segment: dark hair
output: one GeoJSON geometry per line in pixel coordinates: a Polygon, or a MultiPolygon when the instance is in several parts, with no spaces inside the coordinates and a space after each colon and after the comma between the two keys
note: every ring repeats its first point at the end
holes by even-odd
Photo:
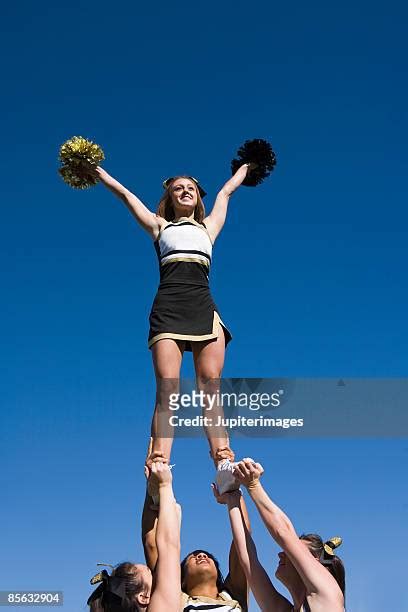
{"type": "Polygon", "coordinates": [[[308,542],[310,551],[328,570],[336,580],[344,596],[345,594],[345,570],[342,560],[336,555],[330,556],[325,553],[323,540],[318,534],[301,534],[300,539],[308,542]]]}
{"type": "Polygon", "coordinates": [[[171,188],[175,180],[182,178],[190,179],[195,186],[197,197],[197,204],[194,210],[194,219],[201,224],[205,217],[205,208],[198,188],[196,182],[186,175],[175,176],[168,185],[158,205],[157,215],[169,221],[175,220],[175,213],[171,196],[171,188]]]}
{"type": "MultiPolygon", "coordinates": [[[[109,594],[101,590],[99,597],[92,599],[92,595],[88,600],[88,604],[91,612],[139,612],[139,607],[136,598],[137,595],[149,586],[145,582],[141,577],[138,570],[134,564],[129,562],[123,562],[113,569],[110,579],[114,579],[117,585],[124,585],[124,595],[121,600],[116,597],[109,597],[109,594]]],[[[100,585],[97,590],[102,588],[100,585]]]]}
{"type": "Polygon", "coordinates": [[[184,590],[186,575],[185,568],[186,570],[186,564],[188,559],[191,555],[195,556],[199,554],[199,553],[203,553],[214,562],[217,572],[217,579],[216,584],[218,592],[221,592],[224,588],[224,580],[219,564],[218,560],[210,553],[202,549],[198,549],[191,552],[185,557],[181,563],[181,586],[182,590],[184,590]]]}

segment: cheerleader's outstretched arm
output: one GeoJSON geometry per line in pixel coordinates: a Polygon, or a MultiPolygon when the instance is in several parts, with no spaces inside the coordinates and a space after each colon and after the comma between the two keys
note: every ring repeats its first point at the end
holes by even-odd
{"type": "Polygon", "coordinates": [[[260,483],[260,478],[264,471],[261,465],[250,460],[245,460],[238,463],[234,472],[236,479],[246,486],[251,497],[255,504],[264,523],[272,537],[288,556],[298,572],[306,588],[307,594],[314,594],[322,608],[335,612],[343,609],[344,602],[342,593],[335,579],[319,561],[312,554],[308,548],[299,538],[290,519],[270,498],[260,483]]]}
{"type": "Polygon", "coordinates": [[[153,502],[146,488],[146,493],[142,515],[142,541],[146,563],[149,568],[153,573],[155,571],[158,556],[156,540],[157,523],[158,519],[158,507],[153,507],[153,502]]]}
{"type": "Polygon", "coordinates": [[[240,491],[235,491],[219,496],[216,490],[214,492],[218,502],[227,504],[235,550],[248,583],[260,608],[264,612],[291,612],[293,608],[289,601],[276,590],[264,568],[258,559],[257,550],[249,529],[249,522],[245,520],[243,499],[240,491]]]}
{"type": "MultiPolygon", "coordinates": [[[[230,547],[229,560],[229,572],[225,580],[225,586],[227,590],[234,598],[240,602],[243,612],[248,610],[249,587],[248,583],[247,576],[241,563],[236,544],[234,538],[230,547]]],[[[235,500],[239,508],[242,522],[249,533],[251,528],[249,517],[243,496],[236,491],[231,494],[232,496],[239,495],[235,500]]],[[[215,497],[219,503],[223,503],[223,497],[228,501],[229,492],[222,496],[220,496],[215,484],[213,488],[215,497]]]]}
{"type": "Polygon", "coordinates": [[[249,168],[249,164],[243,164],[238,170],[224,185],[219,192],[216,199],[211,213],[206,217],[204,221],[212,241],[214,242],[224,225],[226,218],[229,200],[230,197],[242,183],[247,175],[249,168]]]}
{"type": "Polygon", "coordinates": [[[154,462],[167,463],[166,459],[158,452],[153,453],[153,438],[150,436],[147,452],[144,469],[146,480],[146,492],[142,515],[141,528],[142,541],[144,550],[146,563],[153,573],[156,567],[158,556],[156,537],[159,507],[154,503],[153,496],[158,495],[157,484],[157,478],[150,479],[152,465],[154,462]]]}
{"type": "Polygon", "coordinates": [[[156,533],[156,541],[158,557],[155,572],[154,586],[147,612],[179,612],[181,591],[180,550],[180,509],[175,500],[172,487],[172,475],[168,465],[158,462],[152,464],[150,478],[155,478],[158,482],[160,502],[156,533]]]}
{"type": "Polygon", "coordinates": [[[94,171],[96,176],[103,184],[106,187],[123,202],[139,224],[145,230],[155,239],[157,238],[160,228],[160,221],[158,217],[144,205],[142,201],[138,198],[118,181],[108,174],[102,167],[98,166],[94,171]]]}

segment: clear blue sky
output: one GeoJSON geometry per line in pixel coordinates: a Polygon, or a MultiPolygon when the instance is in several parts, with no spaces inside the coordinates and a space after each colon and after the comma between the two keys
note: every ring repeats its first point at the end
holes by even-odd
{"type": "MultiPolygon", "coordinates": [[[[100,186],[86,192],[69,190],[56,173],[58,146],[71,135],[83,134],[104,146],[107,169],[154,209],[161,194],[161,180],[182,171],[199,177],[208,192],[207,207],[229,173],[229,161],[245,138],[267,138],[277,151],[278,166],[272,177],[257,189],[243,188],[233,197],[227,224],[216,245],[211,290],[235,338],[228,348],[225,376],[407,377],[407,138],[406,26],[408,10],[404,2],[282,3],[259,2],[155,3],[97,2],[63,4],[22,2],[2,8],[0,44],[3,56],[1,110],[3,120],[1,156],[2,367],[1,504],[1,589],[64,589],[67,611],[84,610],[96,561],[141,560],[138,526],[144,487],[142,468],[154,393],[151,357],[147,349],[148,315],[158,281],[157,261],[150,239],[138,228],[122,205],[100,186]]],[[[238,440],[233,443],[238,455],[256,456],[266,467],[265,483],[275,500],[285,508],[298,530],[341,536],[348,578],[347,604],[350,612],[404,611],[408,606],[405,584],[408,505],[405,482],[408,447],[407,440],[238,440]]],[[[178,440],[174,452],[176,494],[184,507],[183,554],[202,545],[215,553],[225,568],[229,544],[226,511],[213,503],[209,486],[212,472],[204,440],[178,440]]],[[[277,550],[250,507],[257,544],[266,567],[274,573],[277,550]]],[[[183,372],[191,375],[192,365],[187,358],[183,372]]]]}

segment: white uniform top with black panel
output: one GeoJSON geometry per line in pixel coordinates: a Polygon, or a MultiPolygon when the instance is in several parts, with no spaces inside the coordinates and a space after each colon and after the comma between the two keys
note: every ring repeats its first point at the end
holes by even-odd
{"type": "Polygon", "coordinates": [[[161,229],[159,236],[154,243],[160,266],[160,284],[150,314],[149,349],[156,341],[166,338],[186,341],[186,350],[191,350],[191,342],[209,340],[217,338],[222,326],[227,344],[232,337],[222,322],[217,308],[212,298],[209,288],[209,274],[212,256],[212,243],[205,225],[188,218],[182,218],[176,221],[166,222],[161,229]]]}

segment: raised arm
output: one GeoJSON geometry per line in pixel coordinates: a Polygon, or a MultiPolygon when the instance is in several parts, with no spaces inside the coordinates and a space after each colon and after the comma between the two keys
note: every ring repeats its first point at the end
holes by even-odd
{"type": "MultiPolygon", "coordinates": [[[[230,548],[229,559],[229,572],[225,581],[225,586],[232,596],[240,602],[243,610],[248,610],[248,584],[247,577],[240,561],[239,553],[234,538],[230,548]]],[[[241,517],[247,531],[250,531],[250,523],[248,514],[244,499],[238,490],[230,495],[237,495],[236,502],[240,512],[241,517]]],[[[220,504],[225,502],[220,500],[223,496],[219,496],[217,490],[213,489],[220,504]]],[[[228,501],[230,494],[225,494],[225,500],[228,501]]]]}
{"type": "Polygon", "coordinates": [[[158,482],[156,478],[154,479],[149,478],[153,462],[167,463],[167,459],[163,456],[161,452],[153,451],[153,439],[151,436],[149,440],[144,470],[146,479],[146,492],[142,515],[141,528],[142,541],[143,545],[146,563],[152,572],[155,571],[158,555],[156,541],[156,535],[159,507],[154,505],[153,495],[157,496],[159,494],[158,487],[158,482]]]}
{"type": "Polygon", "coordinates": [[[98,166],[93,172],[103,185],[106,187],[123,202],[139,224],[145,230],[156,240],[160,230],[160,219],[143,204],[141,200],[115,179],[106,172],[102,167],[98,166]]]}
{"type": "Polygon", "coordinates": [[[249,170],[250,164],[243,164],[238,170],[224,185],[219,192],[216,199],[211,213],[205,218],[204,222],[213,243],[222,229],[225,222],[228,207],[229,199],[232,194],[243,182],[249,170]]]}
{"type": "Polygon", "coordinates": [[[156,541],[156,536],[158,516],[158,507],[153,507],[153,502],[146,487],[146,492],[142,515],[142,540],[146,564],[153,573],[156,567],[158,556],[156,541]]]}
{"type": "Polygon", "coordinates": [[[251,536],[250,532],[245,503],[242,495],[240,491],[235,491],[216,497],[219,502],[227,504],[234,544],[233,547],[241,568],[260,608],[265,612],[291,612],[292,607],[288,600],[279,593],[274,587],[258,558],[256,547],[251,536]]]}
{"type": "Polygon", "coordinates": [[[179,612],[180,604],[180,513],[174,497],[172,486],[172,476],[169,466],[163,463],[157,462],[152,464],[150,477],[158,481],[160,503],[156,533],[157,554],[158,554],[153,591],[147,611],[152,612],[179,612]]]}
{"type": "Polygon", "coordinates": [[[260,483],[260,478],[264,470],[261,465],[250,460],[244,460],[237,465],[234,474],[239,481],[246,486],[250,495],[256,506],[265,525],[273,538],[288,556],[298,572],[306,588],[307,594],[314,595],[319,604],[333,611],[343,610],[343,597],[340,589],[335,579],[319,561],[312,554],[306,545],[299,538],[290,520],[286,515],[269,497],[260,483]]]}

